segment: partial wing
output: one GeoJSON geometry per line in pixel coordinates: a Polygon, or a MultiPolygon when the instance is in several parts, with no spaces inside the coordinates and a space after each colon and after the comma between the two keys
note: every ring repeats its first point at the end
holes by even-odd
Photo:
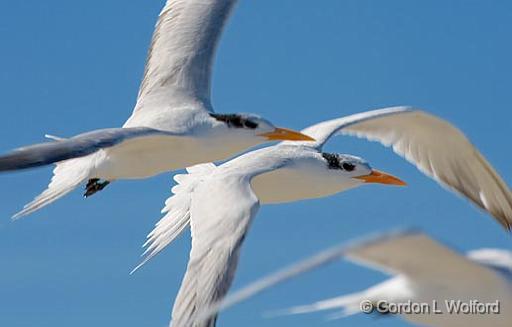
{"type": "Polygon", "coordinates": [[[409,276],[415,279],[423,278],[433,280],[440,284],[444,279],[448,283],[453,280],[457,280],[462,283],[462,279],[469,281],[478,281],[483,282],[486,277],[494,278],[492,271],[468,259],[464,256],[433,240],[423,233],[406,233],[406,234],[389,237],[355,247],[346,252],[347,258],[356,262],[393,274],[400,274],[409,276]]]}
{"type": "Polygon", "coordinates": [[[240,249],[252,219],[256,214],[259,207],[258,201],[250,187],[249,181],[239,176],[226,176],[222,178],[210,178],[197,186],[192,195],[191,201],[191,223],[192,245],[188,266],[173,308],[171,325],[176,326],[214,326],[215,316],[206,318],[200,322],[196,322],[198,311],[223,298],[227,292],[233,280],[238,261],[240,249]]]}
{"type": "Polygon", "coordinates": [[[133,273],[141,267],[152,258],[162,251],[165,247],[171,243],[189,226],[190,220],[190,214],[191,196],[195,188],[201,181],[215,170],[216,166],[212,163],[205,163],[186,168],[187,174],[178,174],[173,177],[178,184],[172,188],[173,195],[166,200],[165,205],[161,212],[166,214],[158,222],[153,230],[148,235],[144,247],[147,247],[143,254],[144,257],[142,261],[131,273],[133,273]]]}
{"type": "Polygon", "coordinates": [[[321,122],[303,129],[301,132],[312,137],[316,141],[300,142],[290,142],[286,141],[281,143],[285,144],[296,145],[298,144],[315,148],[320,150],[327,141],[333,136],[338,133],[343,129],[348,127],[354,124],[358,124],[369,120],[380,119],[384,118],[384,117],[406,113],[414,112],[414,109],[409,107],[390,107],[392,108],[387,108],[364,112],[336,119],[321,122]]]}
{"type": "Polygon", "coordinates": [[[236,0],[168,0],[160,15],[156,25],[148,55],[144,76],[140,88],[137,102],[134,112],[151,108],[159,109],[166,108],[178,101],[183,102],[202,103],[206,109],[210,109],[210,89],[211,69],[216,47],[222,31],[236,0]]]}
{"type": "Polygon", "coordinates": [[[398,231],[400,232],[391,232],[374,235],[345,243],[320,252],[319,253],[298,262],[276,272],[268,275],[234,292],[204,309],[200,312],[199,316],[209,316],[215,314],[256,295],[267,289],[292,279],[305,273],[338,260],[347,254],[351,250],[366,246],[368,244],[377,243],[381,241],[412,234],[412,232],[398,231]]]}
{"type": "MultiPolygon", "coordinates": [[[[284,269],[260,279],[231,294],[202,311],[201,316],[214,314],[224,310],[267,289],[314,269],[337,260],[341,257],[346,257],[354,261],[383,270],[389,273],[410,276],[415,279],[424,278],[434,280],[438,285],[443,282],[450,283],[455,279],[460,283],[483,283],[496,280],[494,272],[434,241],[423,233],[411,231],[401,231],[379,234],[337,246],[306,259],[284,269]]],[[[361,299],[382,298],[383,294],[392,294],[398,298],[406,298],[407,291],[403,284],[403,279],[397,277],[377,285],[365,291],[324,301],[311,305],[278,312],[277,314],[299,313],[312,311],[329,309],[339,306],[344,308],[344,314],[352,314],[358,312],[361,299]]]]}
{"type": "Polygon", "coordinates": [[[337,314],[340,318],[356,314],[361,312],[360,305],[363,300],[367,300],[365,292],[359,292],[327,299],[321,300],[310,304],[291,307],[291,308],[275,311],[269,315],[274,316],[303,314],[326,310],[341,309],[341,313],[337,314]]]}
{"type": "Polygon", "coordinates": [[[62,139],[57,141],[38,144],[26,147],[20,148],[0,157],[0,172],[18,170],[32,168],[46,165],[74,158],[84,157],[97,151],[100,149],[112,147],[134,138],[157,135],[172,135],[171,133],[142,127],[136,128],[115,128],[98,130],[86,133],[67,139],[62,139]]]}
{"type": "Polygon", "coordinates": [[[504,227],[509,231],[512,226],[512,193],[506,184],[480,152],[474,147],[461,131],[449,123],[437,117],[418,110],[406,107],[396,107],[357,114],[320,123],[307,128],[302,132],[318,140],[313,146],[320,149],[329,138],[337,133],[355,136],[373,141],[377,141],[386,146],[391,146],[395,152],[413,164],[425,174],[451,190],[462,195],[493,216],[504,227]]]}
{"type": "Polygon", "coordinates": [[[504,274],[510,279],[512,280],[512,251],[505,250],[501,249],[487,248],[479,249],[468,252],[467,257],[483,265],[487,266],[504,274]]]}
{"type": "MultiPolygon", "coordinates": [[[[154,229],[150,232],[144,245],[146,249],[143,254],[143,261],[131,272],[133,273],[155,256],[176,239],[190,224],[190,214],[191,196],[195,189],[204,179],[209,177],[217,168],[214,163],[205,163],[186,168],[187,173],[175,175],[174,179],[178,184],[172,188],[173,195],[166,200],[165,205],[161,212],[165,214],[156,225],[154,229]]],[[[287,155],[282,151],[272,147],[266,147],[235,158],[221,165],[223,169],[230,165],[234,171],[240,172],[240,167],[251,171],[251,175],[280,168],[286,164],[287,155]]]]}

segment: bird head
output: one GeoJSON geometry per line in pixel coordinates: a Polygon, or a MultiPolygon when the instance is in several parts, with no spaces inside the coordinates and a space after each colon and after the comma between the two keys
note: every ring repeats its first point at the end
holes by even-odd
{"type": "Polygon", "coordinates": [[[332,170],[346,178],[350,179],[358,183],[375,183],[400,186],[406,186],[405,182],[394,176],[384,172],[374,169],[372,169],[368,162],[358,157],[344,154],[328,153],[323,152],[322,156],[329,170],[332,170]]]}
{"type": "Polygon", "coordinates": [[[210,116],[223,125],[222,127],[228,129],[232,135],[233,134],[241,140],[246,139],[251,139],[256,144],[274,141],[314,141],[314,139],[302,133],[289,129],[274,126],[271,122],[255,114],[220,114],[210,113],[210,116]]]}

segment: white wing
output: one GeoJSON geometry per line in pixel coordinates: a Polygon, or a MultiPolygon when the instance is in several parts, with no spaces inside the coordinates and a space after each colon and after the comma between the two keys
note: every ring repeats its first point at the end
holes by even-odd
{"type": "Polygon", "coordinates": [[[164,249],[168,245],[174,241],[189,225],[190,219],[190,214],[191,196],[194,191],[196,186],[206,177],[214,171],[216,167],[214,163],[205,163],[186,168],[188,174],[178,174],[173,177],[178,184],[171,189],[172,195],[166,201],[161,213],[166,213],[157,223],[154,228],[148,235],[144,247],[147,247],[143,254],[144,258],[141,263],[134,268],[131,273],[133,273],[164,249]]]}
{"type": "MultiPolygon", "coordinates": [[[[214,163],[205,163],[186,168],[187,173],[175,175],[174,179],[178,184],[172,188],[173,195],[166,200],[165,205],[161,212],[166,214],[158,222],[155,227],[148,235],[144,247],[147,247],[143,254],[144,258],[141,263],[131,272],[134,272],[159,253],[167,246],[171,243],[189,226],[190,218],[191,195],[202,181],[214,173],[217,167],[214,163]]],[[[268,147],[250,152],[250,155],[239,156],[229,162],[222,165],[222,170],[230,166],[239,173],[241,173],[240,167],[250,172],[248,176],[259,174],[264,171],[274,170],[286,164],[287,160],[286,153],[273,147],[268,147]]]]}
{"type": "Polygon", "coordinates": [[[191,222],[192,246],[188,266],[173,308],[171,324],[175,326],[191,326],[194,321],[193,326],[214,326],[215,317],[206,318],[200,322],[196,322],[198,310],[207,307],[212,303],[221,299],[227,292],[234,278],[241,246],[252,220],[256,214],[259,207],[258,200],[252,191],[248,179],[238,176],[226,176],[222,178],[210,178],[197,186],[192,195],[190,212],[191,222]]]}
{"type": "Polygon", "coordinates": [[[302,132],[313,137],[318,141],[311,146],[320,149],[329,138],[337,133],[355,136],[373,141],[377,141],[386,146],[392,146],[393,150],[413,164],[426,175],[431,177],[444,186],[464,196],[493,216],[501,225],[510,230],[512,226],[512,193],[502,179],[484,157],[470,142],[461,131],[449,123],[439,118],[421,111],[406,107],[398,107],[366,112],[324,122],[306,128],[302,132]]]}
{"type": "Polygon", "coordinates": [[[259,202],[251,187],[251,179],[255,176],[282,167],[288,163],[287,159],[275,154],[270,156],[263,150],[260,158],[238,157],[219,167],[206,178],[196,185],[192,193],[190,203],[190,221],[192,240],[192,246],[187,270],[174,305],[171,324],[178,326],[189,326],[195,320],[194,327],[215,325],[216,315],[205,315],[199,310],[205,310],[225,296],[234,278],[241,246],[249,227],[259,208],[259,202]]]}
{"type": "Polygon", "coordinates": [[[203,308],[199,315],[202,316],[207,316],[215,314],[256,295],[271,287],[275,286],[307,272],[338,260],[347,254],[350,250],[389,239],[411,234],[411,232],[406,232],[400,231],[398,232],[381,233],[342,244],[320,252],[310,257],[276,272],[268,275],[250,284],[239,290],[232,293],[223,299],[216,302],[209,307],[203,308]]]}
{"type": "Polygon", "coordinates": [[[210,110],[210,83],[212,62],[217,44],[226,21],[237,0],[168,0],[160,15],[156,25],[148,55],[144,76],[140,88],[137,102],[134,113],[140,110],[165,108],[178,101],[182,103],[201,103],[205,109],[210,110]]]}
{"type": "Polygon", "coordinates": [[[479,249],[468,252],[467,257],[483,265],[487,266],[500,272],[504,274],[510,279],[512,280],[512,251],[505,250],[501,249],[488,248],[479,249]]]}
{"type": "MultiPolygon", "coordinates": [[[[384,233],[362,239],[337,246],[301,261],[275,273],[266,276],[231,294],[203,311],[202,315],[209,315],[217,313],[274,286],[314,269],[334,261],[344,256],[354,261],[395,274],[408,275],[414,278],[426,278],[434,281],[438,285],[445,280],[449,284],[454,280],[464,283],[482,283],[496,280],[496,274],[491,270],[465,257],[434,241],[422,233],[410,231],[384,233]]],[[[406,291],[401,278],[393,278],[367,290],[366,293],[357,293],[328,300],[309,306],[298,307],[278,312],[276,314],[288,314],[330,309],[337,306],[344,307],[344,314],[352,314],[358,312],[360,300],[371,298],[377,294],[394,294],[397,298],[404,295],[406,291]]]]}

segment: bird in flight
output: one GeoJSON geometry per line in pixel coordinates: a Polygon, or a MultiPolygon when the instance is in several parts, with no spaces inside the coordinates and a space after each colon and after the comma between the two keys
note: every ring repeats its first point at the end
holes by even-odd
{"type": "Polygon", "coordinates": [[[329,249],[248,285],[213,305],[200,315],[206,317],[253,296],[269,288],[323,265],[344,257],[351,261],[382,271],[392,277],[382,282],[362,291],[274,312],[270,316],[301,314],[327,310],[338,310],[330,319],[342,318],[361,313],[400,317],[416,325],[438,327],[479,326],[508,327],[512,318],[512,252],[507,250],[486,248],[471,251],[464,255],[434,240],[424,233],[417,231],[398,232],[386,233],[329,249]],[[421,304],[424,308],[408,311],[408,303],[421,304]],[[482,313],[475,311],[467,313],[470,309],[475,310],[488,310],[482,313]],[[483,305],[487,305],[487,309],[476,309],[483,305]]]}
{"type": "Polygon", "coordinates": [[[404,157],[421,171],[448,189],[461,195],[489,214],[508,231],[512,224],[512,194],[506,184],[482,155],[456,127],[438,117],[410,107],[394,107],[365,112],[322,122],[306,128],[302,132],[315,138],[316,142],[286,142],[246,153],[218,167],[210,163],[188,168],[189,174],[175,175],[178,184],[172,189],[173,194],[166,202],[162,212],[165,214],[148,236],[144,260],[134,269],[136,270],[161,251],[188,227],[191,219],[191,194],[198,183],[221,167],[235,165],[248,168],[266,165],[269,169],[253,177],[251,183],[252,189],[261,204],[289,202],[329,196],[370,182],[399,185],[406,184],[393,176],[372,169],[365,160],[351,155],[321,152],[323,146],[334,134],[353,135],[382,143],[393,148],[396,153],[404,157]]]}
{"type": "Polygon", "coordinates": [[[369,164],[361,159],[353,157],[344,157],[339,164],[343,167],[345,160],[348,165],[353,165],[353,169],[337,168],[329,165],[327,159],[317,151],[304,151],[298,146],[280,153],[280,151],[267,153],[261,156],[248,158],[241,156],[215,168],[208,164],[199,165],[181,184],[176,192],[177,196],[185,196],[188,200],[187,214],[190,219],[192,245],[187,269],[173,307],[171,326],[183,326],[206,327],[215,325],[216,317],[211,317],[199,323],[196,314],[222,298],[226,295],[234,278],[243,241],[259,208],[259,201],[251,185],[252,180],[261,174],[288,167],[310,167],[336,178],[338,182],[352,187],[364,183],[378,183],[400,185],[405,184],[397,178],[371,168],[369,164]],[[200,179],[193,178],[194,172],[198,173],[200,179]]]}
{"type": "Polygon", "coordinates": [[[204,162],[222,160],[257,144],[278,140],[306,141],[312,138],[292,130],[277,127],[268,120],[257,115],[240,113],[222,114],[214,112],[210,100],[210,85],[212,64],[217,43],[226,22],[237,0],[168,0],[158,19],[149,51],[144,74],[133,113],[122,127],[96,130],[65,139],[50,136],[54,141],[21,148],[0,157],[0,172],[19,170],[52,164],[56,164],[51,182],[45,191],[24,207],[14,218],[28,214],[58,199],[86,181],[85,197],[90,196],[106,187],[110,182],[120,179],[139,179],[204,162]]]}

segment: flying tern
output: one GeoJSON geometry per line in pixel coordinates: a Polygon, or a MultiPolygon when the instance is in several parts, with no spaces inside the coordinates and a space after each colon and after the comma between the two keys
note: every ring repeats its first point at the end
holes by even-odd
{"type": "MultiPolygon", "coordinates": [[[[512,194],[506,184],[482,155],[468,140],[461,131],[446,121],[425,112],[407,107],[394,107],[365,112],[323,122],[306,128],[302,132],[315,138],[316,142],[283,142],[277,145],[249,152],[223,164],[229,166],[235,164],[247,168],[264,164],[273,168],[255,176],[252,180],[252,188],[261,204],[297,201],[304,199],[324,197],[372,182],[388,184],[404,184],[398,179],[371,169],[365,160],[350,155],[322,152],[323,145],[335,134],[352,135],[377,141],[387,146],[391,146],[396,153],[404,157],[421,171],[445,187],[465,197],[492,216],[509,231],[512,223],[512,194]]],[[[146,244],[145,258],[138,268],[170,244],[189,224],[190,218],[191,192],[200,181],[216,170],[215,164],[205,164],[187,169],[189,174],[175,175],[178,184],[172,189],[173,195],[167,200],[163,209],[164,216],[149,235],[146,244]]]]}
{"type": "Polygon", "coordinates": [[[51,182],[46,190],[14,217],[26,215],[56,200],[87,181],[85,196],[89,196],[102,189],[112,181],[120,179],[139,179],[200,163],[225,159],[252,146],[265,142],[281,140],[312,140],[311,138],[295,131],[276,127],[268,120],[253,114],[214,114],[210,99],[210,85],[212,64],[217,43],[225,23],[237,0],[168,0],[160,14],[153,36],[142,81],[133,113],[122,127],[91,131],[68,139],[50,137],[55,141],[21,148],[0,157],[0,172],[24,169],[56,163],[51,182]]]}
{"type": "Polygon", "coordinates": [[[186,326],[203,327],[216,325],[214,316],[198,323],[196,313],[225,296],[235,276],[240,250],[251,223],[259,208],[259,201],[251,185],[252,180],[259,175],[287,167],[301,167],[314,169],[337,178],[338,182],[344,183],[349,187],[369,182],[398,185],[404,185],[402,181],[395,177],[372,169],[368,163],[359,158],[346,156],[341,164],[352,165],[350,169],[336,169],[328,165],[326,159],[318,151],[304,151],[299,147],[291,147],[283,153],[282,151],[260,152],[261,156],[251,157],[240,156],[213,169],[209,164],[199,165],[191,169],[191,175],[183,179],[176,192],[176,196],[185,196],[189,205],[185,208],[190,219],[192,243],[187,269],[173,307],[171,326],[186,326]]]}
{"type": "Polygon", "coordinates": [[[385,234],[352,244],[335,247],[261,279],[232,294],[201,312],[201,317],[207,317],[280,283],[344,256],[349,260],[380,270],[392,276],[391,278],[360,292],[324,300],[311,304],[278,311],[271,315],[300,314],[325,310],[338,310],[331,318],[341,318],[360,313],[394,316],[398,316],[416,325],[437,327],[480,326],[507,327],[512,319],[512,252],[507,250],[486,248],[471,251],[464,255],[446,246],[435,241],[422,232],[406,232],[385,234]]]}

